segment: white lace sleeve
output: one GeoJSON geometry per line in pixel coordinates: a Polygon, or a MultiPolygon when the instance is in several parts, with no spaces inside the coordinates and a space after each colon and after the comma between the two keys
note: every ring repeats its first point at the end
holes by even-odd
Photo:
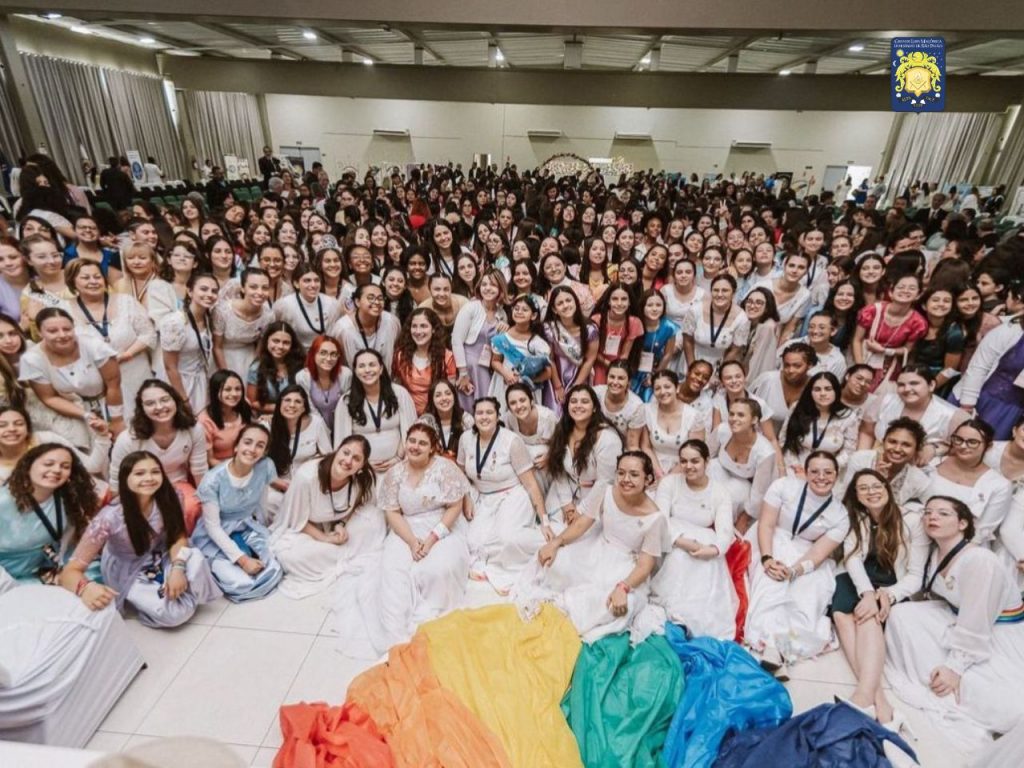
{"type": "Polygon", "coordinates": [[[533,460],[522,438],[517,435],[512,435],[509,451],[510,459],[513,469],[517,475],[521,475],[525,472],[533,469],[533,460]]]}
{"type": "Polygon", "coordinates": [[[681,325],[681,334],[693,337],[696,333],[697,321],[696,311],[701,311],[701,304],[697,304],[688,308],[683,317],[681,325]]]}
{"type": "Polygon", "coordinates": [[[175,312],[167,314],[160,322],[159,329],[161,349],[171,352],[180,352],[185,346],[187,342],[187,334],[190,330],[183,313],[175,312]]]}
{"type": "Polygon", "coordinates": [[[1003,545],[1010,553],[1015,560],[1019,561],[1024,560],[1024,488],[1015,493],[1011,502],[1009,512],[999,528],[998,535],[1003,545]]]}
{"type": "Polygon", "coordinates": [[[465,475],[454,462],[442,457],[435,457],[432,465],[428,471],[435,474],[440,492],[438,501],[446,506],[458,501],[468,493],[470,489],[469,483],[465,475]]]}
{"type": "Polygon", "coordinates": [[[378,495],[378,503],[384,511],[400,510],[399,495],[399,490],[406,474],[405,463],[400,461],[388,470],[380,484],[378,495]]]}

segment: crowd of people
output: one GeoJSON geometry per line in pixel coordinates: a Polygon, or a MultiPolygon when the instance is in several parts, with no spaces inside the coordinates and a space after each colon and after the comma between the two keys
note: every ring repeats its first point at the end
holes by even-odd
{"type": "Polygon", "coordinates": [[[714,181],[647,171],[607,181],[597,172],[557,178],[544,171],[437,166],[385,178],[345,176],[333,186],[323,170],[299,179],[269,163],[263,198],[250,204],[227,195],[216,208],[194,192],[176,209],[136,201],[114,218],[90,210],[46,156],[33,156],[22,168],[14,226],[0,243],[0,578],[10,586],[49,583],[90,610],[131,610],[149,627],[179,626],[210,599],[257,600],[277,589],[296,599],[332,589],[341,652],[376,660],[423,622],[462,606],[469,579],[485,582],[527,619],[554,602],[587,642],[625,631],[637,642],[672,622],[699,636],[741,640],[765,667],[784,677],[787,664],[841,648],[858,682],[848,703],[897,732],[906,724],[882,683],[885,674],[897,696],[954,724],[965,739],[992,738],[1024,719],[1024,605],[1024,238],[996,242],[986,221],[940,210],[943,199],[915,212],[904,195],[882,210],[874,196],[834,205],[829,193],[801,195],[758,175],[714,181]]]}

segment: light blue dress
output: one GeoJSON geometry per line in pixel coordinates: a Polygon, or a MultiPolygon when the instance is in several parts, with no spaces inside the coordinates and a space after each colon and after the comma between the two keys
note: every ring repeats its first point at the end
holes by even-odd
{"type": "MultiPolygon", "coordinates": [[[[64,517],[62,541],[54,539],[43,523],[32,510],[20,511],[8,488],[5,484],[0,490],[0,566],[18,581],[37,583],[39,571],[55,569],[64,545],[70,537],[73,525],[64,517]]],[[[52,497],[40,504],[40,509],[55,530],[60,531],[62,527],[58,523],[54,498],[52,497]]]]}
{"type": "Polygon", "coordinates": [[[236,488],[228,474],[229,462],[223,462],[205,475],[196,493],[203,506],[203,515],[196,526],[191,542],[208,560],[215,579],[227,598],[235,603],[263,598],[273,591],[283,576],[282,568],[270,550],[268,529],[254,519],[265,502],[268,485],[278,478],[272,460],[265,458],[258,462],[242,486],[236,488]],[[253,577],[235,563],[242,554],[260,559],[265,568],[253,577]]]}
{"type": "MultiPolygon", "coordinates": [[[[641,352],[653,354],[652,372],[656,370],[664,355],[668,341],[674,338],[679,329],[677,324],[663,317],[656,331],[645,331],[641,341],[641,352]]],[[[631,383],[631,390],[642,398],[643,402],[649,402],[653,394],[653,388],[651,382],[652,373],[637,371],[632,374],[631,383]]]]}

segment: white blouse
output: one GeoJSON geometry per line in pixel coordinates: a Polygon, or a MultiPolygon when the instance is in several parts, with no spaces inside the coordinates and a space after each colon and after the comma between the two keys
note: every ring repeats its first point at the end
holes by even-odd
{"type": "Polygon", "coordinates": [[[595,385],[594,389],[600,403],[603,414],[625,436],[629,430],[642,428],[645,424],[644,403],[642,399],[631,391],[627,391],[625,403],[620,406],[619,410],[612,411],[606,401],[607,393],[607,385],[595,385]]]}
{"type": "Polygon", "coordinates": [[[772,483],[764,497],[764,504],[776,507],[779,511],[777,529],[795,538],[800,538],[813,542],[824,536],[838,544],[843,542],[849,531],[849,522],[846,510],[834,493],[826,497],[817,496],[803,480],[788,477],[779,479],[772,483]],[[808,524],[811,518],[823,507],[821,514],[808,524]],[[795,525],[798,511],[800,515],[799,528],[795,525]],[[801,498],[805,502],[800,506],[801,498]]]}

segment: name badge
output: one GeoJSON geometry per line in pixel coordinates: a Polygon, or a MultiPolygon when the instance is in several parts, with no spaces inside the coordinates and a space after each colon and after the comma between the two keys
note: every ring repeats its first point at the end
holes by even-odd
{"type": "Polygon", "coordinates": [[[604,354],[609,357],[617,356],[619,352],[622,338],[619,336],[612,336],[610,335],[606,337],[604,350],[604,354]]]}
{"type": "Polygon", "coordinates": [[[489,344],[483,347],[477,361],[477,365],[484,368],[491,368],[492,351],[489,344]]]}
{"type": "Polygon", "coordinates": [[[641,353],[639,361],[638,371],[642,373],[649,373],[653,371],[654,363],[654,353],[645,351],[641,353]]]}

